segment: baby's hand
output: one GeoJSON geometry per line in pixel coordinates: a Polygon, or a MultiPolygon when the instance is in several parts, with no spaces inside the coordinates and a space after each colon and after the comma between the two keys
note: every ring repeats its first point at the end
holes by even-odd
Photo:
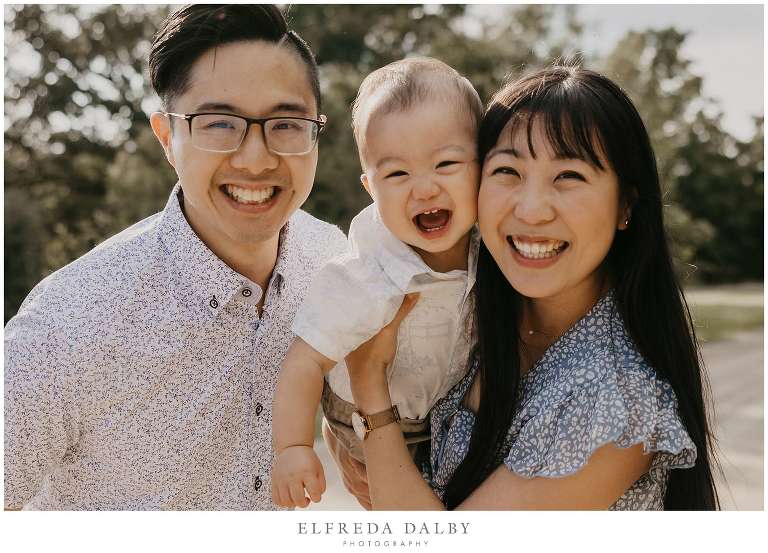
{"type": "Polygon", "coordinates": [[[287,447],[279,453],[275,461],[272,474],[272,492],[273,500],[278,506],[287,507],[307,507],[310,501],[319,502],[326,487],[324,473],[321,462],[311,447],[300,445],[287,447]],[[309,497],[305,497],[305,489],[309,497]]]}

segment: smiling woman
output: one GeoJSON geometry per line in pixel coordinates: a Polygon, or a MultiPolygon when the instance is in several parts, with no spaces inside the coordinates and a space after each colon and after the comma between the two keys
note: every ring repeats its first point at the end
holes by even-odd
{"type": "MultiPolygon", "coordinates": [[[[662,222],[661,192],[653,154],[642,120],[625,94],[606,77],[575,67],[554,67],[505,86],[493,99],[481,125],[479,153],[484,162],[477,213],[484,242],[477,270],[479,344],[468,374],[433,408],[431,460],[419,468],[410,461],[394,425],[376,430],[364,444],[372,504],[376,509],[715,509],[719,506],[711,472],[712,452],[697,345],[684,298],[674,275],[662,222]]],[[[406,305],[390,327],[346,358],[355,401],[363,413],[381,409],[391,401],[381,371],[391,357],[397,325],[410,305],[406,305]]]]}

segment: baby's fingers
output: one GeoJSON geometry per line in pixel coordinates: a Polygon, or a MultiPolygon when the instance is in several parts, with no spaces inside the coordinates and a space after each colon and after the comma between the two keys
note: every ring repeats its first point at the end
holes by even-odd
{"type": "Polygon", "coordinates": [[[293,507],[293,504],[290,498],[290,494],[288,490],[288,486],[285,484],[277,484],[273,483],[272,492],[273,490],[273,498],[276,504],[281,507],[293,507]]]}
{"type": "Polygon", "coordinates": [[[320,501],[322,495],[325,491],[326,487],[326,483],[322,467],[315,474],[306,478],[304,483],[311,500],[316,503],[320,501]]]}
{"type": "Polygon", "coordinates": [[[289,483],[289,492],[292,505],[297,507],[304,508],[309,505],[309,499],[305,496],[303,484],[299,481],[289,483]]]}

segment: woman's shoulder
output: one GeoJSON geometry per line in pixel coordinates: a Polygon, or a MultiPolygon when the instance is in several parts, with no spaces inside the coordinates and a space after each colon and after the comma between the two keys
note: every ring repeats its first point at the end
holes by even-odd
{"type": "Polygon", "coordinates": [[[582,325],[558,351],[547,360],[551,366],[542,367],[525,382],[520,407],[511,430],[514,445],[505,463],[513,471],[525,476],[564,476],[580,469],[596,449],[611,442],[624,449],[643,442],[645,453],[661,451],[680,456],[680,464],[687,464],[695,459],[695,448],[679,416],[676,397],[671,386],[643,357],[627,332],[613,302],[608,302],[584,320],[582,325]]]}
{"type": "Polygon", "coordinates": [[[664,381],[659,379],[655,370],[646,360],[627,331],[614,299],[613,292],[609,292],[598,304],[548,351],[535,371],[531,375],[539,388],[562,388],[569,391],[579,387],[590,387],[601,382],[614,380],[618,389],[641,386],[650,389],[668,388],[664,381]]]}

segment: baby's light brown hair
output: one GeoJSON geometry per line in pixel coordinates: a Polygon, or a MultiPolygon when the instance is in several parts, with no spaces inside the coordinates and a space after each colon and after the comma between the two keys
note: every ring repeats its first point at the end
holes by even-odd
{"type": "Polygon", "coordinates": [[[365,132],[368,124],[373,117],[410,109],[419,103],[435,99],[453,101],[458,109],[459,114],[465,116],[472,129],[476,131],[483,114],[484,108],[478,93],[468,79],[446,64],[436,59],[427,57],[416,57],[404,59],[391,63],[372,72],[361,83],[357,96],[352,105],[352,126],[355,140],[363,169],[365,165],[363,153],[365,132]]]}

